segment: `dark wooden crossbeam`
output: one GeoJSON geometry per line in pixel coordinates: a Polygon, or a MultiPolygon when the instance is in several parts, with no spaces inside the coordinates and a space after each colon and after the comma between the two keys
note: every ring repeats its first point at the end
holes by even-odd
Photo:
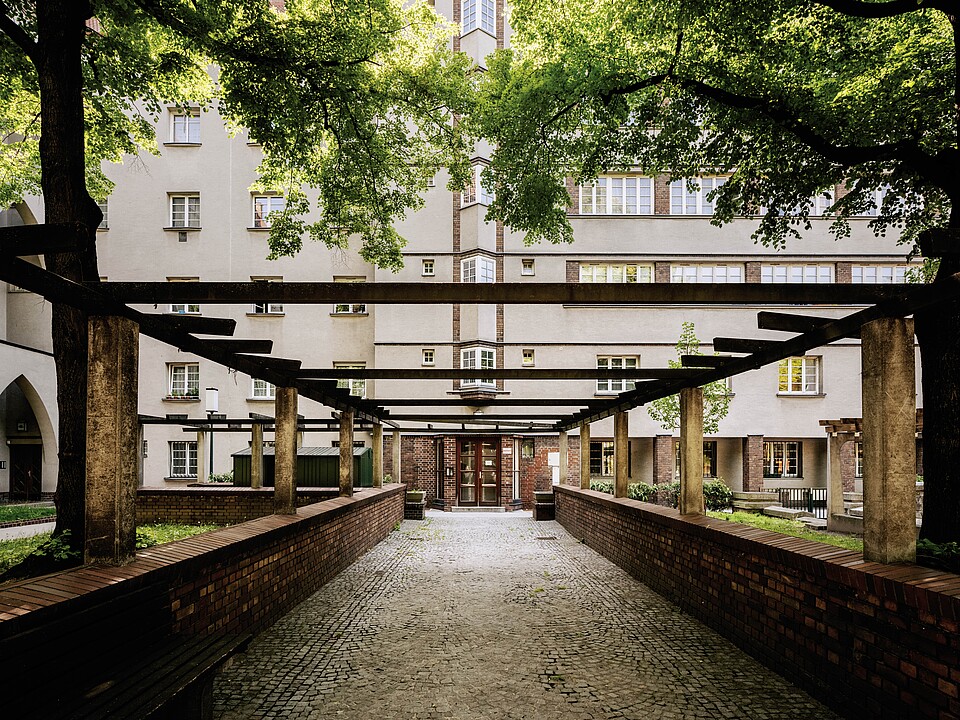
{"type": "Polygon", "coordinates": [[[275,357],[256,358],[261,361],[265,367],[287,373],[294,373],[299,370],[302,364],[300,360],[275,357]]]}
{"type": "Polygon", "coordinates": [[[728,356],[708,355],[681,355],[680,360],[682,366],[692,368],[713,368],[720,367],[736,359],[728,356]]]}
{"type": "Polygon", "coordinates": [[[950,228],[932,228],[919,233],[918,242],[923,257],[933,258],[956,257],[960,256],[960,229],[950,228]]]}
{"type": "Polygon", "coordinates": [[[569,368],[548,369],[532,368],[448,369],[438,368],[360,368],[342,369],[311,368],[300,370],[297,374],[302,378],[435,380],[440,379],[469,379],[480,378],[521,380],[526,379],[549,380],[616,379],[658,379],[687,377],[696,372],[681,368],[675,369],[668,368],[654,369],[645,368],[625,369],[569,368]]]}
{"type": "MultiPolygon", "coordinates": [[[[759,329],[798,333],[803,333],[811,331],[833,322],[837,318],[833,318],[766,311],[759,311],[757,319],[759,329]]],[[[859,328],[856,333],[850,336],[859,338],[859,328]]]]}
{"type": "Polygon", "coordinates": [[[176,327],[182,331],[194,334],[226,336],[232,336],[237,324],[235,319],[225,318],[216,318],[197,315],[164,315],[172,326],[176,327]]]}
{"type": "Polygon", "coordinates": [[[593,398],[588,399],[554,398],[508,397],[500,397],[485,399],[466,399],[457,397],[439,398],[420,397],[414,398],[377,398],[373,401],[382,407],[403,407],[407,406],[428,407],[459,407],[514,406],[518,407],[553,406],[561,407],[566,406],[576,406],[587,407],[600,404],[604,401],[593,398]]]}
{"type": "Polygon", "coordinates": [[[390,419],[395,422],[438,422],[469,423],[477,421],[487,422],[494,421],[502,422],[507,421],[524,425],[530,422],[543,421],[556,421],[563,413],[527,414],[485,413],[481,415],[463,414],[445,414],[411,413],[409,414],[391,414],[390,419]]]}
{"type": "Polygon", "coordinates": [[[211,339],[206,341],[211,346],[220,348],[233,353],[256,354],[267,354],[272,351],[273,341],[268,339],[211,339]]]}
{"type": "Polygon", "coordinates": [[[778,346],[781,341],[718,337],[713,340],[713,347],[717,352],[734,353],[746,353],[750,354],[762,352],[778,346]]]}
{"type": "Polygon", "coordinates": [[[88,240],[85,228],[80,224],[51,224],[28,225],[0,228],[0,255],[9,256],[26,256],[79,251],[88,240]]]}

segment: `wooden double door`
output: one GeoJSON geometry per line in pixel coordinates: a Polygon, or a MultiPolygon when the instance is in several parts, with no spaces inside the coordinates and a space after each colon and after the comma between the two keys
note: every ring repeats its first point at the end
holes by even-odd
{"type": "Polygon", "coordinates": [[[42,446],[38,444],[17,444],[10,446],[10,463],[11,467],[10,480],[10,499],[14,501],[38,501],[41,497],[42,475],[42,446]]]}
{"type": "Polygon", "coordinates": [[[464,438],[458,440],[458,505],[463,506],[500,506],[500,438],[464,438]]]}

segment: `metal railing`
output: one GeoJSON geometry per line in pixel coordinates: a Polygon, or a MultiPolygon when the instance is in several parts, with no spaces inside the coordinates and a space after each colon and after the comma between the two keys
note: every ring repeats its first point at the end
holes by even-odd
{"type": "Polygon", "coordinates": [[[818,518],[825,519],[827,511],[827,487],[817,488],[781,488],[777,489],[780,505],[786,508],[804,510],[811,513],[818,518]]]}

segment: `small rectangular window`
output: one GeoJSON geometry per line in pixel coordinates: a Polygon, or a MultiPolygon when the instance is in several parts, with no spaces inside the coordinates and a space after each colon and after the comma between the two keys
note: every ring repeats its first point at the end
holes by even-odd
{"type": "Polygon", "coordinates": [[[422,349],[422,365],[427,366],[431,366],[435,365],[435,349],[422,349]]]}
{"type": "Polygon", "coordinates": [[[591,441],[589,450],[590,456],[589,460],[591,476],[610,477],[614,476],[614,441],[591,441]]]}
{"type": "Polygon", "coordinates": [[[171,129],[170,142],[176,144],[200,144],[200,119],[199,112],[190,110],[177,110],[171,112],[171,129]]]}
{"type": "Polygon", "coordinates": [[[804,357],[792,357],[781,360],[778,367],[778,392],[782,394],[820,394],[820,356],[806,356],[804,357]]]}
{"type": "MultiPolygon", "coordinates": [[[[169,312],[177,314],[200,314],[201,310],[200,305],[195,303],[174,303],[169,306],[169,312]]],[[[167,282],[195,282],[199,281],[199,277],[168,277],[167,282]]]]}
{"type": "Polygon", "coordinates": [[[522,365],[530,367],[535,365],[535,354],[533,349],[522,349],[522,365]]]}
{"type": "MultiPolygon", "coordinates": [[[[367,308],[365,304],[361,303],[339,303],[334,306],[333,314],[338,315],[363,315],[367,313],[367,308]]],[[[366,282],[366,277],[334,277],[334,282],[339,283],[361,283],[366,282]]]]}
{"type": "Polygon", "coordinates": [[[802,443],[797,441],[764,441],[764,477],[773,478],[781,477],[794,478],[802,476],[802,443]]]}
{"type": "Polygon", "coordinates": [[[522,260],[521,275],[527,276],[531,276],[535,275],[535,262],[533,258],[524,258],[522,260]]]}
{"type": "Polygon", "coordinates": [[[431,277],[435,276],[435,263],[434,259],[422,259],[421,275],[425,277],[431,277]]]}
{"type": "Polygon", "coordinates": [[[200,228],[200,194],[169,195],[170,209],[170,227],[175,228],[200,228]]]}
{"type": "MultiPolygon", "coordinates": [[[[597,369],[624,370],[639,368],[639,356],[597,356],[597,369]]],[[[601,394],[619,393],[635,389],[635,381],[623,379],[598,379],[596,393],[601,394]]]]}
{"type": "Polygon", "coordinates": [[[252,391],[251,398],[256,399],[271,400],[275,399],[275,387],[272,383],[256,378],[252,378],[252,391]]]}
{"type": "Polygon", "coordinates": [[[281,196],[271,195],[259,195],[253,197],[253,210],[252,227],[257,228],[270,228],[272,223],[271,213],[282,213],[285,207],[285,198],[281,196]]]}
{"type": "MultiPolygon", "coordinates": [[[[284,312],[283,304],[279,302],[265,301],[252,303],[250,314],[259,315],[282,315],[284,312]]],[[[282,276],[259,277],[251,276],[251,281],[258,283],[282,282],[282,276]]]]}
{"type": "Polygon", "coordinates": [[[197,477],[197,445],[196,441],[174,441],[169,443],[169,469],[170,477],[176,478],[197,477]]]}
{"type": "Polygon", "coordinates": [[[199,363],[170,363],[168,367],[168,398],[195,400],[199,399],[199,363]]]}
{"type": "Polygon", "coordinates": [[[96,203],[101,211],[103,216],[101,221],[97,229],[105,230],[109,228],[108,217],[108,201],[106,198],[104,201],[96,203]]]}
{"type": "MultiPolygon", "coordinates": [[[[361,397],[365,397],[365,379],[349,378],[338,380],[337,387],[343,389],[348,389],[351,395],[361,397]]],[[[335,362],[333,365],[335,369],[362,369],[366,367],[365,363],[349,362],[335,362]]]]}

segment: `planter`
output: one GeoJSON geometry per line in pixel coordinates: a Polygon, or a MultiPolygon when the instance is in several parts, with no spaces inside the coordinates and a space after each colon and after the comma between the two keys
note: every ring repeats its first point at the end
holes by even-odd
{"type": "Polygon", "coordinates": [[[418,490],[416,491],[406,491],[406,495],[405,500],[409,503],[420,503],[424,501],[425,497],[425,491],[418,490]]]}
{"type": "Polygon", "coordinates": [[[554,494],[552,490],[550,491],[534,491],[534,503],[554,503],[554,494]]]}

